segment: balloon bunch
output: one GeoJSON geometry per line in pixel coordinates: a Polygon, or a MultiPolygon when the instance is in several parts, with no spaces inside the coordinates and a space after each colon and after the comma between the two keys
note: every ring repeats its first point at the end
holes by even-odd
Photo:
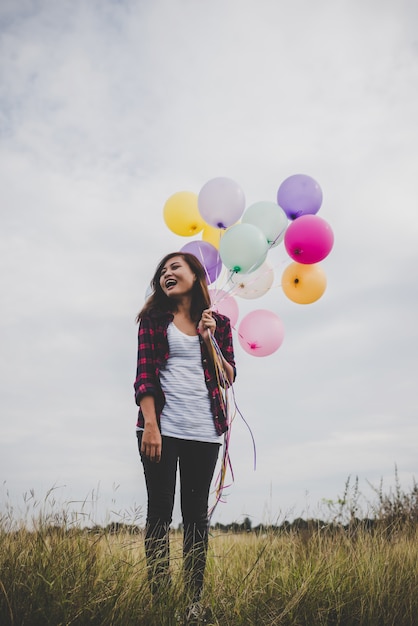
{"type": "MultiPolygon", "coordinates": [[[[220,177],[209,180],[197,194],[189,191],[176,192],[166,201],[163,211],[164,220],[169,229],[180,236],[191,237],[201,233],[201,240],[193,240],[182,247],[181,251],[192,253],[201,261],[205,268],[213,309],[229,317],[234,328],[238,322],[239,312],[235,296],[247,299],[259,298],[269,291],[274,281],[274,271],[267,259],[269,251],[283,243],[286,251],[292,261],[282,273],[281,284],[284,294],[295,303],[304,304],[313,303],[322,296],[326,288],[326,276],[319,264],[330,252],[333,246],[334,236],[328,223],[316,215],[322,204],[322,191],[317,182],[308,175],[297,174],[284,179],[277,192],[277,202],[267,201],[257,202],[246,208],[244,192],[236,182],[228,178],[220,177]],[[220,287],[219,283],[222,273],[227,276],[220,287]]],[[[284,335],[283,323],[274,312],[264,309],[257,309],[244,316],[238,327],[238,336],[240,344],[245,351],[254,356],[267,356],[276,351],[282,343],[284,335]]]]}

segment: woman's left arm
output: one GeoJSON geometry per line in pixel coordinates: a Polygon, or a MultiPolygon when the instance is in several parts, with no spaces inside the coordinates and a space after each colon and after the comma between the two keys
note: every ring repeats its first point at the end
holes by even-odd
{"type": "MultiPolygon", "coordinates": [[[[236,374],[234,356],[232,342],[232,334],[229,319],[222,333],[223,340],[220,345],[222,364],[229,382],[231,384],[234,382],[236,374]]],[[[211,344],[210,333],[215,336],[216,326],[216,321],[214,318],[210,309],[207,309],[203,311],[201,319],[198,326],[199,331],[207,347],[209,355],[213,360],[213,349],[211,344]]]]}

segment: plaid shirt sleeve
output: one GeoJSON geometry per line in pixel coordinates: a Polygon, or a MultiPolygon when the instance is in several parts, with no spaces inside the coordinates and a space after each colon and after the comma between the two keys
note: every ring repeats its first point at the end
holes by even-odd
{"type": "Polygon", "coordinates": [[[226,361],[233,367],[234,371],[234,380],[236,375],[236,370],[231,327],[229,319],[224,316],[221,324],[218,315],[217,326],[215,332],[215,338],[217,341],[223,355],[226,361]]]}
{"type": "MultiPolygon", "coordinates": [[[[218,386],[213,366],[210,365],[210,361],[207,357],[203,359],[205,378],[209,393],[216,432],[220,435],[224,433],[228,428],[228,417],[226,414],[220,388],[218,386]]],[[[231,327],[229,318],[213,313],[217,323],[215,333],[215,338],[222,353],[227,362],[231,364],[234,370],[234,379],[236,372],[231,327]]]]}
{"type": "Polygon", "coordinates": [[[157,350],[156,341],[156,337],[158,330],[152,320],[148,316],[141,319],[138,332],[138,345],[137,368],[136,378],[134,383],[135,397],[136,402],[139,406],[140,399],[145,395],[149,394],[155,396],[160,395],[160,387],[158,379],[158,371],[155,357],[157,350]]]}

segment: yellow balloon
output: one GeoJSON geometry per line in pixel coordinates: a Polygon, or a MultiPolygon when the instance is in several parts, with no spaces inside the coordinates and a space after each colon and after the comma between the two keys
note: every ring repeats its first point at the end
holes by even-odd
{"type": "Polygon", "coordinates": [[[219,249],[220,242],[221,238],[226,231],[223,229],[219,229],[210,225],[205,223],[203,228],[202,235],[202,240],[203,240],[213,245],[217,249],[219,249]]]}
{"type": "Polygon", "coordinates": [[[294,262],[287,266],[282,275],[282,288],[286,296],[291,300],[299,304],[309,304],[314,302],[320,298],[325,291],[327,283],[326,275],[319,264],[301,264],[294,262]]]}
{"type": "Polygon", "coordinates": [[[192,192],[184,191],[176,193],[169,197],[164,206],[163,212],[163,216],[166,224],[171,231],[178,235],[189,237],[197,234],[203,229],[204,221],[200,215],[198,208],[198,195],[192,192]]]}

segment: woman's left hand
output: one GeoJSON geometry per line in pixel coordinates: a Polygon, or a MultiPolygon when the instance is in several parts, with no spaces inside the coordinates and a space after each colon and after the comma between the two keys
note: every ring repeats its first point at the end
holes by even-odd
{"type": "Polygon", "coordinates": [[[209,335],[208,331],[213,334],[214,334],[216,327],[216,322],[212,315],[212,311],[209,309],[203,310],[202,316],[198,325],[199,334],[200,333],[204,339],[208,339],[209,335]]]}

